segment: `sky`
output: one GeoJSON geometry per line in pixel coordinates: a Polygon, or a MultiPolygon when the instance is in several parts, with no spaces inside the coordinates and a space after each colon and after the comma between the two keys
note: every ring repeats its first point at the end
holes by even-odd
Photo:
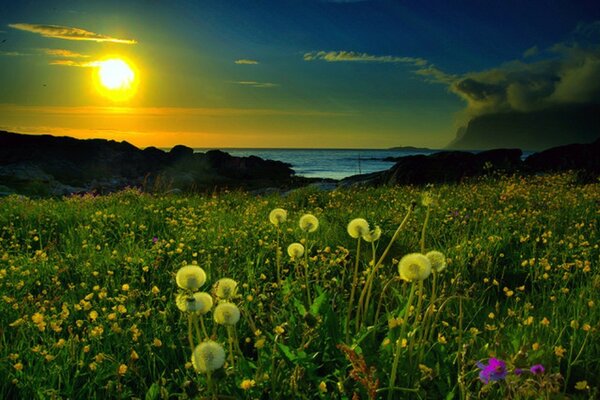
{"type": "Polygon", "coordinates": [[[457,129],[478,115],[514,110],[527,112],[559,104],[600,102],[600,6],[597,1],[387,1],[383,0],[163,1],[23,1],[5,2],[0,13],[0,129],[26,133],[46,133],[76,137],[124,140],[138,146],[170,147],[176,144],[207,148],[384,148],[396,146],[444,147],[455,138],[457,129]],[[121,59],[131,67],[136,78],[127,96],[118,99],[98,82],[103,60],[121,59]]]}

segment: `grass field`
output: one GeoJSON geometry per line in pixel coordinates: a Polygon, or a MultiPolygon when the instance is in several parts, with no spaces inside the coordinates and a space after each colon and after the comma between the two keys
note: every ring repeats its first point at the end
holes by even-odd
{"type": "Polygon", "coordinates": [[[301,189],[284,196],[259,197],[237,192],[198,196],[153,196],[130,190],[107,196],[33,200],[12,195],[0,201],[0,398],[119,398],[324,399],[381,398],[385,399],[556,398],[594,399],[600,396],[600,293],[599,250],[600,184],[574,185],[572,174],[537,177],[487,178],[458,185],[437,186],[428,189],[408,187],[330,191],[301,189]],[[215,324],[212,311],[202,315],[180,311],[175,296],[192,294],[177,286],[175,275],[182,266],[198,264],[206,273],[206,282],[199,290],[212,294],[215,307],[220,301],[213,286],[222,277],[237,280],[237,292],[230,300],[242,312],[238,323],[215,324]],[[398,263],[408,253],[427,253],[433,249],[445,254],[447,268],[411,282],[399,278],[398,263]],[[190,361],[192,349],[208,336],[225,350],[225,365],[208,372],[197,371],[190,361]],[[347,231],[348,223],[358,217],[382,229],[381,239],[371,242],[351,237],[347,231]],[[306,212],[319,218],[315,232],[304,232],[297,222],[306,212]],[[268,221],[273,208],[286,209],[288,219],[277,226],[268,221]],[[286,248],[293,242],[304,243],[306,254],[291,259],[286,248]]]}

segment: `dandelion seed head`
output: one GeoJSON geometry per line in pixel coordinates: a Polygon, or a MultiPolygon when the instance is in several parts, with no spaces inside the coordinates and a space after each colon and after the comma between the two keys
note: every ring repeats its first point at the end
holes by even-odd
{"type": "Polygon", "coordinates": [[[287,211],[281,208],[276,208],[271,211],[269,215],[269,219],[272,224],[276,226],[278,226],[287,220],[287,211]]]}
{"type": "Polygon", "coordinates": [[[190,295],[182,293],[176,296],[176,304],[179,309],[183,312],[196,312],[200,314],[205,314],[211,309],[213,305],[213,300],[211,295],[205,292],[197,292],[190,296],[190,295]]]}
{"type": "Polygon", "coordinates": [[[353,238],[357,239],[362,237],[368,234],[370,230],[368,222],[362,218],[353,219],[348,225],[347,230],[348,234],[353,238]]]}
{"type": "Polygon", "coordinates": [[[188,265],[180,268],[176,275],[176,282],[179,287],[185,289],[192,290],[196,290],[200,288],[206,281],[206,274],[203,269],[196,265],[188,265]]]}
{"type": "Polygon", "coordinates": [[[240,316],[240,312],[238,307],[234,304],[229,302],[222,302],[215,307],[214,314],[214,318],[216,323],[223,325],[232,326],[236,324],[239,320],[240,316]]]}
{"type": "Polygon", "coordinates": [[[373,230],[369,231],[366,235],[363,235],[363,239],[368,242],[373,242],[379,240],[382,232],[380,227],[376,226],[373,230]]]}
{"type": "Polygon", "coordinates": [[[208,372],[216,370],[222,367],[225,361],[225,352],[222,346],[216,342],[208,340],[198,345],[194,350],[192,354],[192,364],[195,370],[199,372],[208,372]]]}
{"type": "Polygon", "coordinates": [[[400,260],[398,268],[401,279],[411,282],[414,281],[421,281],[427,278],[431,273],[431,263],[427,257],[420,253],[412,253],[406,255],[400,260]]]}
{"type": "Polygon", "coordinates": [[[316,231],[319,225],[319,221],[318,220],[314,215],[310,214],[305,214],[300,218],[299,223],[299,225],[302,230],[306,232],[312,232],[316,231]]]}
{"type": "Polygon", "coordinates": [[[232,299],[236,295],[237,291],[237,282],[230,278],[221,278],[216,282],[215,287],[215,292],[217,296],[221,299],[227,299],[225,300],[232,299]]]}
{"type": "Polygon", "coordinates": [[[446,258],[444,254],[438,251],[433,251],[427,252],[426,256],[429,260],[431,264],[432,269],[436,272],[440,272],[444,270],[446,267],[446,258]]]}
{"type": "Polygon", "coordinates": [[[299,243],[293,243],[288,246],[287,250],[288,254],[292,259],[296,259],[300,258],[304,254],[304,250],[305,250],[303,245],[299,243]]]}

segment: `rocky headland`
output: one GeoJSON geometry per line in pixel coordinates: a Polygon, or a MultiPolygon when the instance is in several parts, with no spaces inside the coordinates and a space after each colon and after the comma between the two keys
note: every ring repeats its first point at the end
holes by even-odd
{"type": "Polygon", "coordinates": [[[195,154],[192,148],[179,145],[167,152],[153,147],[140,149],[127,142],[99,139],[81,140],[68,137],[57,137],[49,135],[29,135],[0,131],[0,193],[18,193],[32,195],[62,195],[91,192],[101,194],[120,190],[126,187],[136,187],[149,191],[203,191],[218,188],[237,188],[252,189],[268,187],[288,187],[300,184],[289,164],[277,161],[265,160],[258,157],[234,157],[224,152],[216,150],[195,154]]]}
{"type": "Polygon", "coordinates": [[[551,172],[576,171],[579,182],[583,183],[592,182],[597,182],[600,174],[600,137],[590,144],[573,144],[555,147],[532,154],[523,160],[521,149],[497,149],[484,151],[477,153],[461,151],[442,151],[428,155],[418,155],[401,157],[395,160],[396,164],[389,170],[367,174],[351,176],[340,181],[339,186],[350,186],[409,185],[421,185],[431,183],[449,183],[458,182],[466,178],[476,177],[495,172],[511,174],[517,173],[524,174],[531,174],[551,172]]]}
{"type": "Polygon", "coordinates": [[[140,149],[127,142],[98,139],[81,140],[68,137],[57,137],[49,135],[28,135],[0,131],[0,196],[13,193],[37,196],[58,196],[82,193],[105,194],[133,186],[147,192],[189,192],[240,188],[258,193],[281,192],[311,183],[325,190],[353,186],[409,185],[459,182],[464,179],[493,173],[530,174],[575,170],[580,182],[597,182],[600,174],[600,139],[588,144],[573,144],[551,148],[531,155],[523,159],[521,149],[496,149],[476,153],[461,151],[442,151],[431,154],[400,157],[392,168],[384,171],[348,177],[340,181],[313,179],[297,177],[289,164],[255,157],[235,157],[218,150],[197,153],[191,148],[179,144],[167,152],[154,147],[140,149]]]}

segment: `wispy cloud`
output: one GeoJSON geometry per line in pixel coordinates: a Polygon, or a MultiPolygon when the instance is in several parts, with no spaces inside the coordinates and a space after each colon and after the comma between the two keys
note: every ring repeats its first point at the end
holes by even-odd
{"type": "Polygon", "coordinates": [[[411,57],[402,57],[386,55],[382,56],[373,55],[365,53],[361,53],[352,51],[320,51],[314,52],[305,53],[303,57],[305,61],[311,61],[320,60],[328,62],[352,62],[375,63],[403,63],[410,64],[421,67],[428,65],[427,60],[421,58],[411,57]]]}
{"type": "Polygon", "coordinates": [[[56,49],[42,48],[44,49],[39,49],[47,55],[59,57],[72,58],[88,58],[91,56],[84,54],[82,54],[65,49],[56,49]]]}
{"type": "Polygon", "coordinates": [[[278,84],[267,82],[247,81],[246,81],[235,81],[237,82],[233,82],[233,83],[241,85],[246,86],[257,88],[272,88],[281,86],[278,84]]]}
{"type": "Polygon", "coordinates": [[[255,65],[260,63],[256,60],[248,59],[239,59],[234,61],[235,64],[246,65],[255,65]]]}
{"type": "Polygon", "coordinates": [[[525,58],[533,57],[539,54],[540,52],[538,46],[535,45],[531,47],[524,51],[523,56],[525,58]]]}
{"type": "Polygon", "coordinates": [[[32,55],[28,53],[24,53],[16,51],[0,51],[0,56],[7,56],[14,57],[23,56],[27,56],[32,55]]]}
{"type": "Polygon", "coordinates": [[[8,24],[8,26],[14,29],[40,34],[42,37],[55,38],[69,40],[77,40],[101,42],[108,42],[126,44],[133,44],[138,43],[134,40],[130,39],[122,39],[109,36],[74,27],[70,27],[55,25],[34,24],[24,23],[8,24]]]}
{"type": "Polygon", "coordinates": [[[67,59],[54,59],[49,62],[49,65],[63,66],[72,67],[95,67],[99,65],[97,61],[79,61],[67,59]]]}
{"type": "Polygon", "coordinates": [[[384,55],[375,55],[350,51],[316,51],[314,52],[305,53],[303,57],[305,61],[323,61],[332,63],[337,62],[381,63],[390,63],[405,64],[417,68],[412,72],[425,78],[427,82],[434,83],[441,83],[449,85],[453,83],[457,78],[457,76],[446,73],[424,58],[415,57],[384,55]]]}

